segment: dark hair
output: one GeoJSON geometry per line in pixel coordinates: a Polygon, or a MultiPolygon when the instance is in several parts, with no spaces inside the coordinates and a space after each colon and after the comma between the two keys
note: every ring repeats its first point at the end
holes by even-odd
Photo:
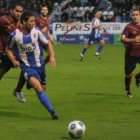
{"type": "Polygon", "coordinates": [[[34,16],[33,12],[29,11],[24,11],[21,17],[21,22],[26,21],[30,18],[28,17],[34,16]]]}
{"type": "Polygon", "coordinates": [[[134,8],[130,11],[132,12],[135,11],[139,11],[140,14],[140,8],[136,8],[138,7],[134,8]]]}
{"type": "Polygon", "coordinates": [[[15,9],[17,5],[18,6],[25,8],[24,7],[24,5],[22,3],[18,2],[14,3],[13,2],[13,6],[12,4],[11,9],[15,9]]]}
{"type": "Polygon", "coordinates": [[[48,6],[46,5],[42,5],[40,8],[40,10],[43,10],[41,9],[45,7],[48,8],[48,6]]]}

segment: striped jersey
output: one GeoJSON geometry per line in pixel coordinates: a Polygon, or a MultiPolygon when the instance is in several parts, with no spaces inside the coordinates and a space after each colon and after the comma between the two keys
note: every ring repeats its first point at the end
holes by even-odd
{"type": "Polygon", "coordinates": [[[10,44],[9,48],[13,48],[14,52],[14,54],[16,57],[16,59],[20,61],[21,65],[22,66],[35,67],[39,67],[43,66],[44,62],[43,53],[43,49],[44,48],[40,47],[39,42],[46,44],[48,43],[48,41],[43,34],[38,28],[33,27],[33,29],[28,34],[26,33],[25,35],[24,31],[22,31],[18,29],[14,30],[11,34],[12,38],[11,44],[10,44]]]}
{"type": "MultiPolygon", "coordinates": [[[[96,18],[93,18],[92,21],[92,25],[99,26],[97,25],[101,25],[100,19],[96,18]]],[[[92,29],[92,32],[94,32],[94,37],[97,38],[99,33],[100,33],[100,29],[98,28],[94,29],[92,29]]]]}

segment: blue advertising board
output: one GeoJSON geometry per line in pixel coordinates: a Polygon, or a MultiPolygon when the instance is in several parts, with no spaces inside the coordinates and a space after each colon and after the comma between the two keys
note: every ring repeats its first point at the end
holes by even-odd
{"type": "MultiPolygon", "coordinates": [[[[88,41],[89,34],[71,34],[69,35],[57,35],[57,43],[60,44],[86,44],[88,41]]],[[[114,42],[114,35],[112,34],[106,34],[108,35],[103,35],[103,39],[106,40],[107,44],[113,44],[114,42]]],[[[96,43],[95,41],[94,43],[96,43]]]]}

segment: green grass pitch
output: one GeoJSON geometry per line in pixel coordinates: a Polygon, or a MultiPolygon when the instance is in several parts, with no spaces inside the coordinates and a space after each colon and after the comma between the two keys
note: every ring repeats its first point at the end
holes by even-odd
{"type": "MultiPolygon", "coordinates": [[[[78,59],[80,52],[84,45],[57,45],[55,48],[57,64],[57,68],[53,69],[47,66],[48,95],[60,117],[60,119],[56,121],[51,120],[49,114],[40,103],[37,98],[34,90],[28,90],[24,87],[23,91],[27,101],[25,104],[19,103],[12,94],[12,90],[16,85],[20,69],[14,69],[9,72],[5,76],[0,82],[0,140],[71,140],[67,133],[67,129],[68,123],[74,120],[80,120],[84,122],[86,126],[86,131],[83,140],[136,140],[140,139],[140,89],[136,88],[134,78],[132,80],[132,93],[134,97],[132,98],[125,97],[124,90],[124,85],[123,81],[124,77],[124,48],[121,46],[111,45],[105,47],[101,55],[102,59],[98,60],[94,56],[97,46],[90,48],[87,52],[82,63],[78,59]]],[[[137,66],[135,72],[140,71],[140,66],[137,66]]]]}

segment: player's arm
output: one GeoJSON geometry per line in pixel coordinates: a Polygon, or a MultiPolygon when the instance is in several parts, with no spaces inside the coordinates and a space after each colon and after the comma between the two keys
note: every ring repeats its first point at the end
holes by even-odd
{"type": "Polygon", "coordinates": [[[11,48],[6,47],[6,53],[9,58],[12,62],[15,67],[18,68],[20,65],[19,61],[16,60],[13,54],[13,52],[11,48]]]}
{"type": "Polygon", "coordinates": [[[41,31],[46,33],[49,39],[49,41],[50,39],[53,44],[54,42],[54,41],[47,26],[45,26],[41,31]]]}
{"type": "Polygon", "coordinates": [[[12,38],[11,41],[10,46],[9,44],[6,48],[6,53],[9,58],[15,67],[18,68],[20,65],[19,61],[16,60],[14,54],[13,55],[13,50],[12,49],[15,43],[14,38],[12,38]]]}
{"type": "MultiPolygon", "coordinates": [[[[0,18],[0,25],[3,25],[7,23],[6,18],[7,17],[3,16],[1,17],[0,18]]],[[[7,20],[8,20],[8,19],[7,18],[7,20]]]]}
{"type": "Polygon", "coordinates": [[[54,67],[56,66],[55,55],[53,47],[51,42],[49,41],[47,45],[48,48],[49,58],[50,65],[54,67]]]}
{"type": "Polygon", "coordinates": [[[82,25],[82,23],[78,21],[77,22],[65,23],[62,24],[65,26],[70,26],[71,28],[65,32],[64,31],[64,35],[68,33],[74,29],[74,28],[82,25]]]}
{"type": "Polygon", "coordinates": [[[136,32],[137,32],[137,28],[136,30],[135,28],[130,26],[126,26],[123,31],[121,35],[121,41],[124,43],[139,43],[140,42],[140,38],[139,35],[135,37],[131,38],[129,38],[129,34],[131,34],[132,30],[132,29],[136,32]]]}
{"type": "Polygon", "coordinates": [[[75,22],[71,22],[63,23],[64,26],[69,26],[73,27],[80,26],[82,23],[79,21],[75,22]]]}
{"type": "Polygon", "coordinates": [[[98,25],[92,24],[92,28],[94,29],[101,28],[101,25],[98,25]]]}
{"type": "Polygon", "coordinates": [[[42,32],[39,31],[39,40],[46,45],[46,47],[45,51],[46,49],[49,55],[49,61],[51,66],[55,67],[56,66],[55,55],[53,47],[51,42],[45,38],[45,37],[42,32]]]}
{"type": "Polygon", "coordinates": [[[126,37],[123,33],[121,36],[121,41],[125,43],[136,43],[140,42],[140,37],[130,38],[126,37]]]}
{"type": "Polygon", "coordinates": [[[97,24],[97,23],[94,19],[92,22],[92,28],[95,29],[101,29],[102,27],[102,25],[101,24],[97,24]]]}

